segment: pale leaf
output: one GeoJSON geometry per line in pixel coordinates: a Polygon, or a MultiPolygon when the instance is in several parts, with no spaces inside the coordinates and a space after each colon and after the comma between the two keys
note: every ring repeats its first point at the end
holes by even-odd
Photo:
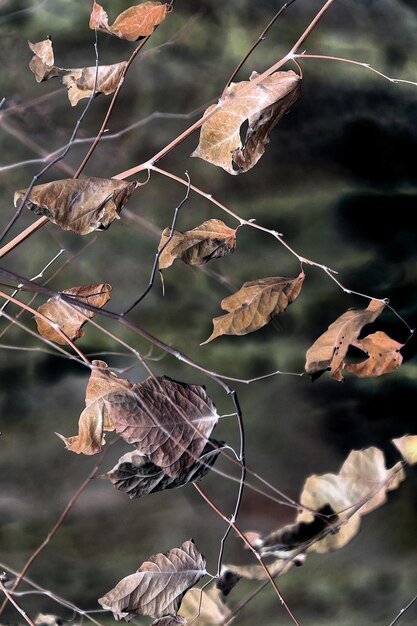
{"type": "Polygon", "coordinates": [[[408,464],[417,464],[417,435],[407,435],[400,438],[393,439],[392,441],[408,464]]]}
{"type": "Polygon", "coordinates": [[[230,611],[223,601],[222,595],[218,589],[212,588],[207,591],[196,588],[191,588],[184,597],[179,613],[190,622],[195,626],[215,626],[224,624],[231,615],[230,611]]]}

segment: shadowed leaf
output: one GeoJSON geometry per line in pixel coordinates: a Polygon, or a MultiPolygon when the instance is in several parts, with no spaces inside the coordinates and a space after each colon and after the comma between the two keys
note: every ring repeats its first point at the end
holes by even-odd
{"type": "MultiPolygon", "coordinates": [[[[88,309],[82,309],[78,306],[72,305],[60,298],[60,296],[56,296],[51,298],[44,304],[37,308],[38,312],[44,315],[64,333],[73,342],[85,334],[80,328],[88,321],[84,318],[92,319],[96,314],[88,309]]],[[[95,284],[70,288],[62,291],[62,294],[74,296],[78,300],[85,303],[99,308],[103,307],[110,298],[111,285],[105,284],[95,284]]],[[[37,324],[38,331],[41,336],[56,343],[63,345],[67,345],[65,339],[58,333],[56,329],[41,318],[36,315],[35,320],[37,324]]]]}
{"type": "Polygon", "coordinates": [[[147,615],[153,617],[161,617],[177,613],[179,607],[184,594],[206,574],[204,557],[198,551],[193,541],[189,540],[183,543],[180,548],[175,548],[164,554],[160,553],[151,557],[141,565],[137,572],[123,579],[109,592],[98,601],[103,608],[109,609],[113,612],[115,619],[130,619],[137,615],[147,615]]]}
{"type": "Polygon", "coordinates": [[[211,335],[202,345],[206,344],[221,335],[245,335],[261,328],[277,315],[285,310],[299,295],[305,276],[302,271],[299,276],[295,278],[277,277],[267,278],[246,282],[239,291],[223,299],[220,306],[229,313],[213,319],[213,331],[211,335]]]}
{"type": "Polygon", "coordinates": [[[229,608],[225,605],[222,595],[219,590],[213,587],[207,591],[196,588],[190,589],[186,594],[183,599],[179,613],[190,622],[195,626],[214,626],[224,624],[231,615],[229,608]]]}
{"type": "Polygon", "coordinates": [[[352,345],[362,350],[368,354],[368,358],[358,363],[345,363],[343,368],[358,377],[369,377],[380,376],[396,369],[401,365],[403,358],[399,351],[403,345],[390,338],[386,333],[379,331],[364,338],[364,339],[355,341],[352,345]]]}
{"type": "Polygon", "coordinates": [[[187,624],[187,621],[182,617],[178,615],[169,615],[158,619],[153,622],[150,626],[179,626],[187,624]]]}
{"type": "MultiPolygon", "coordinates": [[[[261,565],[232,565],[228,564],[223,566],[222,573],[216,584],[221,587],[226,586],[230,586],[230,581],[234,580],[236,585],[241,577],[250,580],[265,580],[268,578],[265,571],[261,565]]],[[[268,563],[267,567],[271,575],[275,577],[285,575],[292,567],[302,565],[306,558],[306,554],[300,554],[296,556],[289,556],[288,559],[282,559],[276,558],[272,563],[268,563]]]]}
{"type": "Polygon", "coordinates": [[[407,435],[400,438],[393,439],[392,441],[408,464],[417,464],[417,435],[407,435]]]}
{"type": "Polygon", "coordinates": [[[94,3],[90,19],[89,25],[91,29],[96,29],[129,41],[135,41],[142,37],[151,35],[156,27],[165,19],[170,5],[155,1],[148,1],[131,7],[122,12],[115,20],[111,27],[108,22],[108,17],[102,6],[94,0],[94,3]]]}
{"type": "MultiPolygon", "coordinates": [[[[250,80],[231,84],[224,95],[219,101],[223,106],[202,125],[199,144],[192,156],[201,158],[224,169],[231,174],[238,174],[249,170],[255,165],[262,155],[269,140],[269,134],[283,116],[300,97],[300,77],[292,70],[275,73],[254,85],[250,83],[259,75],[255,72],[251,75],[250,80]],[[240,127],[247,120],[249,125],[243,145],[240,135],[240,127]]],[[[206,110],[205,115],[214,111],[217,105],[212,105],[206,110]]]]}
{"type": "MultiPolygon", "coordinates": [[[[83,179],[64,179],[34,186],[24,204],[38,215],[43,215],[62,228],[83,235],[99,230],[106,230],[114,220],[119,218],[119,214],[136,188],[136,183],[112,179],[91,177],[83,179]]],[[[27,189],[23,189],[15,192],[14,199],[15,206],[25,197],[27,189]]]]}
{"type": "MultiPolygon", "coordinates": [[[[235,251],[236,243],[236,229],[231,229],[219,219],[212,219],[191,230],[184,232],[174,231],[172,238],[160,254],[159,263],[160,270],[170,267],[176,259],[180,259],[184,262],[191,265],[198,265],[206,263],[212,259],[228,255],[235,251]]],[[[159,246],[159,250],[165,245],[171,234],[171,229],[167,228],[163,231],[159,246]]]]}

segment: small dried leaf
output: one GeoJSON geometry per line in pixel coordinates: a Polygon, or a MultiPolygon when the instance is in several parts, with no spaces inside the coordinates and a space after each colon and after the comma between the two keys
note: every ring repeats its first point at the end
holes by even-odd
{"type": "Polygon", "coordinates": [[[68,97],[72,106],[75,106],[81,99],[88,98],[95,92],[107,95],[113,94],[122,78],[128,62],[124,61],[116,64],[99,66],[96,70],[95,66],[68,71],[62,80],[63,84],[68,88],[68,97]]]}
{"type": "Polygon", "coordinates": [[[199,459],[178,478],[173,478],[167,474],[160,468],[136,451],[128,453],[121,457],[114,469],[99,477],[110,480],[117,489],[127,493],[131,499],[140,497],[163,490],[181,487],[190,482],[200,481],[209,471],[215,462],[223,446],[223,442],[219,442],[214,439],[209,439],[199,459]]]}
{"type": "MultiPolygon", "coordinates": [[[[250,80],[231,84],[219,102],[223,108],[216,112],[202,125],[199,144],[191,156],[201,158],[224,169],[231,174],[239,174],[252,168],[261,157],[269,140],[269,134],[277,123],[299,98],[301,94],[300,85],[300,77],[291,70],[275,73],[254,85],[250,83],[259,75],[255,72],[251,75],[250,80]],[[240,135],[240,127],[246,120],[250,123],[243,146],[240,135]]],[[[217,105],[213,105],[206,110],[205,115],[211,113],[217,105]]]]}
{"type": "Polygon", "coordinates": [[[97,601],[105,609],[109,609],[113,612],[115,619],[130,619],[137,615],[147,615],[153,617],[163,617],[177,612],[184,594],[206,574],[204,557],[198,551],[193,541],[189,540],[183,543],[180,548],[175,548],[164,554],[160,553],[151,557],[141,565],[137,572],[123,579],[109,592],[97,601]]]}
{"type": "Polygon", "coordinates": [[[178,615],[169,615],[158,619],[153,622],[150,626],[179,626],[187,624],[187,621],[182,617],[178,615]]]}
{"type": "Polygon", "coordinates": [[[170,5],[155,1],[148,1],[131,7],[124,11],[117,17],[111,27],[108,22],[108,17],[102,6],[94,0],[93,9],[90,18],[89,25],[91,29],[97,29],[107,33],[129,41],[135,41],[142,37],[148,36],[152,34],[156,26],[160,24],[165,18],[170,5]]]}
{"type": "MultiPolygon", "coordinates": [[[[161,253],[159,260],[159,266],[161,270],[170,267],[176,259],[180,259],[187,264],[194,265],[200,265],[206,263],[212,259],[228,255],[235,251],[236,243],[236,229],[231,229],[219,219],[211,219],[191,230],[184,232],[174,231],[173,236],[161,253]]],[[[167,228],[163,231],[159,246],[159,250],[166,244],[171,234],[171,229],[167,228]]]]}
{"type": "Polygon", "coordinates": [[[133,443],[141,455],[146,457],[172,478],[178,478],[188,471],[202,453],[214,427],[219,419],[215,406],[207,395],[204,387],[175,381],[164,377],[150,377],[141,383],[133,386],[129,392],[111,394],[105,401],[117,432],[129,443],[133,443]]]}
{"type": "MultiPolygon", "coordinates": [[[[99,230],[106,230],[114,220],[119,218],[119,214],[136,188],[136,183],[113,179],[91,177],[83,179],[64,179],[34,186],[31,191],[25,205],[37,215],[43,215],[62,228],[83,235],[99,230]]],[[[26,196],[27,188],[15,192],[14,199],[15,206],[26,196]]]]}
{"type": "Polygon", "coordinates": [[[228,620],[231,615],[231,611],[224,603],[222,595],[218,589],[212,588],[207,591],[196,588],[192,588],[185,594],[180,610],[180,615],[195,626],[214,626],[223,624],[228,620]]]}
{"type": "Polygon", "coordinates": [[[260,279],[244,283],[239,291],[223,299],[221,303],[222,309],[230,312],[225,315],[213,318],[213,331],[211,335],[202,345],[206,344],[221,335],[245,335],[261,328],[277,315],[282,312],[296,299],[300,292],[305,276],[302,271],[297,278],[276,277],[260,279]]]}
{"type": "Polygon", "coordinates": [[[393,439],[392,441],[408,464],[417,464],[417,435],[408,435],[400,438],[393,439]]]}
{"type": "Polygon", "coordinates": [[[54,64],[54,56],[52,42],[50,38],[36,43],[27,42],[30,48],[34,53],[34,56],[29,63],[29,67],[34,74],[37,82],[41,82],[57,76],[61,74],[61,68],[56,67],[54,64]]]}
{"type": "MultiPolygon", "coordinates": [[[[95,313],[88,309],[82,309],[63,300],[59,295],[51,298],[44,304],[37,308],[38,312],[45,316],[64,333],[70,340],[74,341],[85,335],[81,328],[86,322],[85,316],[90,319],[94,317],[95,313]]],[[[62,291],[63,294],[74,296],[76,299],[96,307],[102,308],[110,298],[111,285],[107,284],[95,284],[70,288],[62,291]]],[[[43,337],[62,345],[67,345],[65,339],[58,333],[56,329],[41,318],[36,316],[35,318],[39,334],[43,337]]]]}
{"type": "MultiPolygon", "coordinates": [[[[216,584],[225,585],[225,579],[231,578],[233,574],[235,577],[244,578],[250,580],[266,580],[267,578],[265,571],[261,565],[224,565],[221,577],[216,584]]],[[[291,555],[286,559],[275,559],[272,563],[268,563],[267,567],[272,577],[282,576],[287,573],[294,566],[298,566],[304,563],[306,556],[305,554],[300,554],[296,556],[291,555]]]]}
{"type": "Polygon", "coordinates": [[[366,309],[350,309],[329,326],[327,331],[318,338],[307,352],[305,369],[308,374],[313,375],[323,372],[327,369],[331,370],[332,377],[339,381],[344,380],[341,372],[343,367],[346,354],[350,345],[354,344],[364,326],[376,320],[383,310],[385,305],[382,301],[372,300],[366,309]]]}
{"type": "Polygon", "coordinates": [[[403,345],[390,338],[386,333],[379,331],[362,339],[355,341],[352,345],[362,350],[368,354],[368,358],[358,363],[344,363],[344,369],[359,377],[369,377],[380,376],[396,369],[401,365],[403,358],[399,351],[403,345]]]}

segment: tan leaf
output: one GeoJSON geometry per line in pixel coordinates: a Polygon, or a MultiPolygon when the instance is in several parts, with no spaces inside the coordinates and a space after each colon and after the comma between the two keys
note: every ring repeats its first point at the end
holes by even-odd
{"type": "Polygon", "coordinates": [[[75,106],[81,99],[90,97],[94,92],[109,95],[115,91],[122,77],[128,63],[124,61],[116,64],[99,66],[96,70],[95,66],[68,71],[61,81],[65,84],[68,90],[68,97],[72,106],[75,106]]]}
{"type": "MultiPolygon", "coordinates": [[[[180,259],[187,264],[194,265],[200,265],[206,263],[212,259],[224,256],[234,252],[236,245],[236,229],[231,229],[219,219],[211,219],[191,230],[183,232],[174,231],[173,236],[161,253],[159,260],[159,266],[161,270],[170,267],[176,259],[180,259]]],[[[171,234],[171,229],[167,228],[163,231],[159,246],[160,250],[167,242],[171,234]]]]}
{"type": "Polygon", "coordinates": [[[136,615],[147,615],[153,617],[161,617],[177,613],[179,607],[184,594],[206,574],[204,557],[199,553],[193,541],[189,540],[183,543],[180,548],[175,548],[164,554],[160,553],[151,557],[141,565],[137,572],[123,579],[109,592],[98,601],[103,608],[109,609],[113,612],[115,619],[130,619],[136,615]]]}
{"type": "MultiPolygon", "coordinates": [[[[223,576],[231,576],[231,574],[249,580],[264,580],[268,579],[265,571],[261,565],[232,565],[228,564],[223,566],[222,578],[220,578],[217,584],[223,585],[223,576]]],[[[304,563],[306,556],[305,554],[300,554],[296,556],[290,555],[289,554],[288,559],[282,559],[276,558],[272,563],[268,563],[267,567],[271,575],[275,577],[285,575],[294,566],[298,566],[304,563]]]]}
{"type": "Polygon", "coordinates": [[[366,309],[350,309],[329,326],[327,331],[318,338],[307,352],[305,369],[308,374],[313,375],[330,368],[332,377],[339,381],[344,380],[341,372],[344,364],[344,360],[350,344],[354,344],[363,327],[367,324],[373,322],[381,313],[386,305],[382,301],[372,300],[366,309]]]}
{"type": "Polygon", "coordinates": [[[79,421],[79,432],[77,436],[65,437],[56,432],[66,445],[67,449],[78,454],[82,453],[87,455],[91,455],[101,451],[102,446],[105,442],[103,432],[114,430],[114,425],[104,402],[104,398],[114,391],[123,391],[132,389],[132,385],[128,380],[120,379],[108,368],[106,362],[96,360],[91,362],[94,367],[91,372],[88,384],[86,390],[86,407],[81,414],[79,421]]]}
{"type": "Polygon", "coordinates": [[[155,1],[148,1],[131,7],[124,11],[117,17],[112,26],[109,26],[107,13],[104,11],[103,7],[94,0],[93,9],[90,18],[89,25],[91,29],[97,29],[107,33],[129,41],[135,41],[141,37],[148,36],[152,34],[156,26],[160,24],[165,18],[169,9],[169,5],[167,4],[155,1]]]}
{"type": "Polygon", "coordinates": [[[224,624],[231,616],[231,612],[222,599],[222,595],[218,589],[212,587],[208,591],[197,588],[193,588],[188,591],[183,599],[179,613],[183,617],[194,626],[214,626],[224,624]]]}
{"type": "Polygon", "coordinates": [[[54,56],[52,42],[48,37],[48,39],[35,43],[28,42],[30,49],[34,52],[34,56],[29,63],[29,67],[34,74],[37,82],[41,82],[57,76],[61,74],[61,68],[56,67],[54,64],[54,56]]]}
{"type": "Polygon", "coordinates": [[[392,339],[384,332],[379,331],[362,339],[356,341],[351,344],[362,350],[368,354],[368,358],[358,363],[344,363],[343,368],[358,377],[367,377],[380,376],[396,369],[401,365],[403,358],[399,351],[404,345],[392,339]]]}
{"type": "Polygon", "coordinates": [[[401,462],[390,468],[386,468],[383,452],[377,448],[371,447],[364,450],[351,452],[342,466],[338,474],[311,475],[306,481],[301,496],[300,503],[308,509],[298,515],[297,522],[310,522],[315,515],[309,511],[317,510],[326,505],[330,505],[338,516],[338,521],[332,528],[338,532],[329,532],[324,538],[317,541],[312,544],[308,551],[323,553],[339,549],[348,543],[358,533],[361,522],[361,517],[379,507],[386,502],[387,492],[397,488],[405,477],[401,462]]]}
{"type": "Polygon", "coordinates": [[[244,283],[239,291],[223,299],[221,303],[221,308],[229,313],[213,319],[213,331],[211,335],[202,345],[206,344],[221,335],[245,335],[263,327],[274,317],[285,310],[299,295],[305,276],[302,271],[297,278],[275,277],[260,279],[244,283]]]}
{"type": "MultiPolygon", "coordinates": [[[[231,84],[219,102],[223,107],[216,112],[202,125],[199,144],[191,156],[201,158],[224,169],[231,174],[239,174],[252,168],[262,155],[269,140],[269,135],[274,126],[300,97],[300,77],[291,70],[275,73],[254,85],[250,83],[259,75],[255,72],[251,75],[250,80],[231,84]],[[240,127],[246,120],[250,123],[243,146],[240,135],[240,127]]],[[[205,114],[212,112],[217,105],[213,105],[206,110],[205,114]]]]}
{"type": "Polygon", "coordinates": [[[182,626],[188,623],[187,622],[183,617],[182,617],[178,615],[169,615],[158,619],[153,622],[150,626],[182,626]]]}
{"type": "Polygon", "coordinates": [[[417,464],[417,435],[408,435],[400,438],[393,439],[392,441],[408,464],[417,464]]]}
{"type": "MultiPolygon", "coordinates": [[[[85,334],[80,328],[87,322],[86,317],[90,319],[95,316],[94,312],[88,309],[82,309],[65,301],[59,295],[51,298],[44,304],[37,308],[38,312],[44,315],[73,342],[85,334]]],[[[90,305],[101,308],[110,298],[111,285],[107,284],[95,284],[70,288],[62,291],[63,294],[74,296],[78,300],[90,305]]],[[[39,334],[43,337],[62,345],[67,345],[65,339],[58,333],[56,329],[39,316],[35,317],[39,334]]]]}
{"type": "MultiPolygon", "coordinates": [[[[99,230],[106,230],[115,219],[119,219],[119,214],[136,188],[136,183],[112,179],[91,177],[83,179],[64,179],[38,185],[33,187],[24,205],[38,215],[43,215],[62,228],[83,235],[99,230]]],[[[14,199],[15,206],[26,196],[27,188],[15,192],[14,199]]]]}

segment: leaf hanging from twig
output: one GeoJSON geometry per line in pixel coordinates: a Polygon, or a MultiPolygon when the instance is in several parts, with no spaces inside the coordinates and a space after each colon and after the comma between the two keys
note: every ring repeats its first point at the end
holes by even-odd
{"type": "MultiPolygon", "coordinates": [[[[113,179],[91,177],[83,179],[64,179],[33,186],[25,203],[25,205],[36,214],[45,216],[65,230],[69,230],[81,235],[89,234],[95,230],[106,230],[115,219],[119,219],[119,214],[137,187],[137,182],[129,182],[113,179]]],[[[15,192],[14,199],[15,206],[26,196],[27,188],[15,192]]]]}
{"type": "MultiPolygon", "coordinates": [[[[275,73],[254,85],[250,82],[259,77],[255,71],[251,76],[250,80],[231,84],[219,101],[221,108],[216,112],[202,125],[199,144],[191,156],[201,158],[224,169],[231,174],[246,172],[254,166],[263,154],[272,129],[299,98],[301,94],[301,78],[291,70],[275,73]],[[247,120],[249,125],[243,145],[240,135],[240,127],[247,120]]],[[[205,115],[212,113],[218,105],[212,105],[206,110],[205,115]]]]}
{"type": "Polygon", "coordinates": [[[417,435],[407,435],[400,438],[393,439],[392,441],[399,451],[404,458],[407,463],[412,464],[417,464],[417,435]]]}
{"type": "Polygon", "coordinates": [[[215,626],[223,624],[231,617],[231,611],[226,605],[223,600],[223,596],[219,590],[213,587],[207,591],[206,589],[192,588],[186,593],[183,599],[179,613],[183,617],[194,626],[215,626]]]}
{"type": "Polygon", "coordinates": [[[183,232],[174,231],[170,240],[171,232],[171,228],[166,228],[162,234],[159,246],[160,251],[165,246],[160,255],[159,260],[159,266],[161,270],[170,267],[176,259],[180,259],[187,264],[194,265],[200,265],[206,263],[212,259],[228,255],[235,251],[236,243],[236,229],[231,229],[219,219],[211,219],[191,230],[183,232]]]}
{"type": "Polygon", "coordinates": [[[108,17],[102,6],[94,0],[94,3],[90,19],[89,25],[92,30],[96,29],[129,41],[135,41],[142,37],[151,35],[156,27],[164,20],[171,5],[155,1],[147,1],[129,8],[122,12],[115,20],[111,27],[108,22],[108,17]]]}
{"type": "Polygon", "coordinates": [[[109,609],[113,612],[115,619],[130,619],[137,615],[147,615],[153,617],[161,617],[177,613],[179,607],[184,594],[206,574],[204,557],[198,551],[193,541],[189,540],[183,543],[180,548],[175,548],[164,554],[160,553],[151,557],[141,565],[137,572],[121,580],[116,586],[98,601],[103,608],[109,609]]]}
{"type": "Polygon", "coordinates": [[[203,345],[222,335],[244,335],[262,328],[274,317],[285,310],[299,295],[305,276],[302,271],[297,278],[276,277],[260,279],[244,283],[239,291],[223,299],[221,303],[221,308],[229,312],[213,319],[213,332],[203,345]]]}
{"type": "Polygon", "coordinates": [[[368,358],[358,363],[344,363],[343,368],[358,377],[373,377],[382,375],[393,371],[401,365],[403,358],[399,351],[404,345],[392,339],[384,332],[379,331],[367,336],[361,340],[354,341],[352,345],[362,350],[368,354],[368,358]]]}

